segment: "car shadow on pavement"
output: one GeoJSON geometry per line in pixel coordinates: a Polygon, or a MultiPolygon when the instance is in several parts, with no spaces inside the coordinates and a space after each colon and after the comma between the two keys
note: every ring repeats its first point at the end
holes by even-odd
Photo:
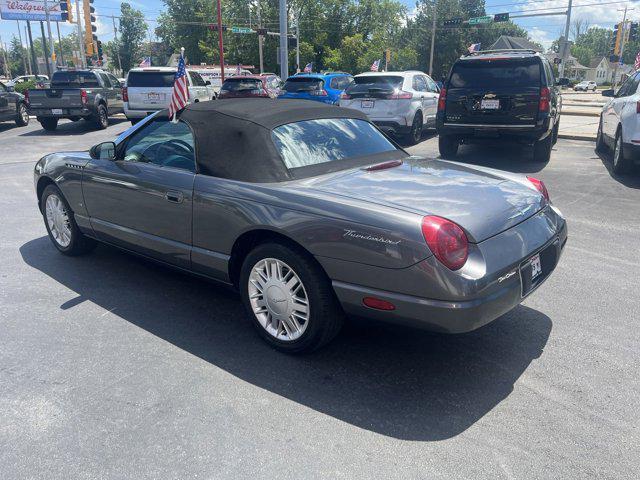
{"type": "MultiPolygon", "coordinates": [[[[83,135],[87,133],[97,131],[97,128],[92,120],[85,121],[81,119],[74,122],[72,121],[65,121],[58,124],[56,130],[52,131],[47,131],[42,128],[38,128],[37,130],[33,130],[20,134],[21,137],[44,136],[64,136],[83,135]]],[[[115,118],[109,118],[109,125],[117,125],[121,123],[130,122],[124,117],[117,117],[115,118]]],[[[39,125],[37,121],[33,121],[39,125]]]]}
{"type": "MultiPolygon", "coordinates": [[[[532,147],[523,145],[513,144],[488,145],[483,143],[479,144],[461,145],[455,158],[454,161],[470,164],[478,165],[518,173],[536,173],[546,168],[547,162],[536,162],[533,160],[532,147]]],[[[557,150],[557,146],[554,146],[551,155],[553,156],[557,150]]]]}
{"type": "Polygon", "coordinates": [[[627,187],[636,189],[640,189],[640,167],[634,166],[628,174],[618,174],[614,173],[613,168],[612,151],[608,149],[602,152],[594,151],[595,158],[599,158],[602,163],[611,177],[618,182],[627,187]]]}
{"type": "Polygon", "coordinates": [[[84,301],[90,301],[119,317],[245,381],[354,426],[380,434],[404,440],[435,441],[450,438],[463,432],[493,409],[513,391],[515,383],[532,362],[541,355],[550,335],[553,323],[547,316],[531,308],[520,306],[489,325],[469,334],[449,336],[361,321],[351,321],[332,343],[320,351],[304,356],[291,356],[274,351],[260,339],[247,319],[238,296],[229,290],[104,246],[85,257],[64,257],[55,250],[46,236],[25,243],[19,250],[26,263],[76,293],[78,297],[60,304],[62,310],[72,309],[84,301]]]}

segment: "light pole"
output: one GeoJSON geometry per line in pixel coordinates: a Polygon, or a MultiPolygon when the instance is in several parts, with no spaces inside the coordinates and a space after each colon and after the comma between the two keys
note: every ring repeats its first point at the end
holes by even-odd
{"type": "Polygon", "coordinates": [[[432,26],[431,45],[430,50],[429,71],[429,75],[432,76],[433,68],[433,62],[435,42],[436,25],[437,17],[437,2],[438,1],[434,0],[433,5],[433,17],[432,26]]]}
{"type": "Polygon", "coordinates": [[[44,0],[44,5],[46,22],[47,26],[49,46],[49,57],[46,63],[51,65],[51,71],[55,71],[55,62],[54,64],[55,52],[51,29],[49,9],[47,0],[44,0]]]}
{"type": "Polygon", "coordinates": [[[220,58],[221,78],[221,83],[225,82],[224,81],[224,61],[223,38],[222,24],[221,9],[221,0],[217,0],[217,20],[218,32],[219,54],[220,58]]]}
{"type": "Polygon", "coordinates": [[[569,48],[569,38],[570,24],[572,4],[572,0],[569,0],[568,7],[566,14],[566,19],[564,39],[564,44],[560,46],[561,52],[561,61],[559,69],[559,76],[560,78],[564,77],[565,66],[567,55],[569,48]]]}
{"type": "Polygon", "coordinates": [[[284,81],[288,76],[288,44],[287,33],[288,21],[286,4],[286,0],[279,0],[279,19],[280,41],[280,76],[284,81]]]}

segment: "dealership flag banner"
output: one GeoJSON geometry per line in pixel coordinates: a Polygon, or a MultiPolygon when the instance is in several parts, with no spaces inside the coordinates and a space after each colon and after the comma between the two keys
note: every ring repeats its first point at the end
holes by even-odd
{"type": "Polygon", "coordinates": [[[312,63],[308,63],[304,68],[303,72],[306,73],[311,73],[312,71],[312,63]]]}
{"type": "Polygon", "coordinates": [[[139,67],[145,68],[147,67],[151,67],[151,57],[144,57],[144,59],[140,62],[139,67]]]}
{"type": "Polygon", "coordinates": [[[177,112],[185,107],[188,103],[189,95],[188,85],[186,75],[186,70],[184,58],[184,48],[182,48],[180,57],[175,75],[172,95],[169,107],[169,118],[172,118],[172,122],[177,123],[177,112]]]}
{"type": "MultiPolygon", "coordinates": [[[[0,0],[0,18],[6,20],[18,20],[41,21],[47,20],[43,1],[0,0]]],[[[49,20],[63,22],[60,4],[53,1],[49,5],[49,20]]]]}

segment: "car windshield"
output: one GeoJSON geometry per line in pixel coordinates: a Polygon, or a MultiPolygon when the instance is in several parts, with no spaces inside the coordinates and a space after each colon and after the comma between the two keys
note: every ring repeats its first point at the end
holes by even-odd
{"type": "Polygon", "coordinates": [[[263,88],[262,87],[262,82],[260,79],[248,78],[233,78],[225,80],[221,90],[234,92],[239,91],[249,91],[263,88]]]}
{"type": "Polygon", "coordinates": [[[381,153],[396,150],[395,146],[370,123],[361,119],[322,119],[302,121],[283,125],[274,129],[271,136],[285,164],[289,169],[314,165],[356,157],[381,153]]]}
{"type": "Polygon", "coordinates": [[[531,59],[485,60],[478,60],[474,61],[464,60],[455,64],[452,71],[450,82],[450,87],[455,88],[475,87],[484,88],[516,87],[525,86],[539,86],[541,82],[540,64],[536,58],[531,59]]]}
{"type": "Polygon", "coordinates": [[[294,77],[286,80],[284,87],[283,87],[285,91],[294,93],[299,92],[311,91],[320,90],[323,88],[323,80],[318,78],[298,77],[294,77]]]}
{"type": "Polygon", "coordinates": [[[171,71],[130,71],[127,80],[127,87],[152,87],[159,88],[166,87],[170,88],[173,87],[175,72],[171,71]]]}
{"type": "Polygon", "coordinates": [[[98,87],[100,86],[96,75],[92,72],[72,71],[58,71],[53,74],[51,83],[52,88],[62,88],[66,87],[77,88],[83,87],[84,88],[98,87]]]}

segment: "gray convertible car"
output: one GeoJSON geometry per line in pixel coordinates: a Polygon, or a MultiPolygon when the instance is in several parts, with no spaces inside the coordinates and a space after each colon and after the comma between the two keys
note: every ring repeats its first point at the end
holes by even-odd
{"type": "Polygon", "coordinates": [[[567,224],[553,204],[543,183],[534,178],[410,155],[387,138],[359,112],[318,103],[294,100],[240,99],[196,103],[181,111],[178,123],[169,122],[165,111],[149,117],[110,142],[100,143],[87,152],[68,152],[46,155],[35,166],[35,182],[39,207],[53,245],[65,255],[86,253],[100,241],[237,288],[256,328],[271,345],[288,352],[310,351],[328,342],[337,334],[345,314],[425,327],[436,331],[458,333],[476,329],[511,310],[548,278],[558,262],[567,238],[567,224]]]}

